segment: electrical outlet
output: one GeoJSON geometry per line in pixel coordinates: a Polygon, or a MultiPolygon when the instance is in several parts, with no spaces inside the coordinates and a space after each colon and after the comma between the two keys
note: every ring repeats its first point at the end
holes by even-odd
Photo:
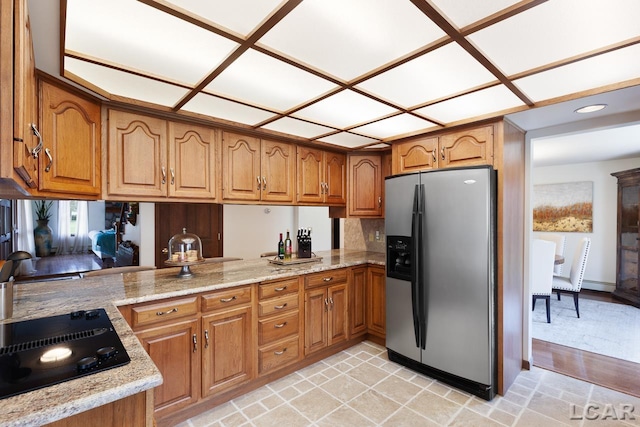
{"type": "Polygon", "coordinates": [[[372,232],[370,232],[369,235],[369,241],[372,242],[374,241],[374,236],[372,232]]]}
{"type": "Polygon", "coordinates": [[[375,232],[375,239],[376,241],[380,241],[380,233],[377,229],[375,232]]]}

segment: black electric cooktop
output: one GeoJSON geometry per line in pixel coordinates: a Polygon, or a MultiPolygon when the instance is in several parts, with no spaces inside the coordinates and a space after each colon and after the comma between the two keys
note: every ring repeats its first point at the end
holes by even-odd
{"type": "Polygon", "coordinates": [[[35,319],[0,325],[0,399],[12,396],[127,364],[131,361],[104,309],[74,311],[64,315],[35,319]]]}

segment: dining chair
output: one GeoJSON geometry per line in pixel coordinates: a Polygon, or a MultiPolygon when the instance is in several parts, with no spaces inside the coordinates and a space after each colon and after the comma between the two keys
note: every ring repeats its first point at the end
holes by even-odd
{"type": "Polygon", "coordinates": [[[81,278],[117,274],[134,272],[157,269],[155,266],[121,266],[123,267],[103,268],[105,269],[95,270],[89,271],[81,274],[81,278]]]}
{"type": "Polygon", "coordinates": [[[576,249],[572,263],[569,277],[554,276],[552,288],[554,292],[556,292],[558,300],[561,299],[560,293],[569,293],[573,295],[575,310],[576,308],[577,317],[580,318],[579,309],[579,294],[583,280],[588,256],[590,249],[590,238],[585,237],[580,242],[576,249]]]}
{"type": "Polygon", "coordinates": [[[532,311],[534,311],[537,299],[545,299],[547,323],[550,323],[550,299],[552,292],[552,286],[554,269],[555,251],[555,243],[547,240],[539,239],[534,239],[532,244],[531,285],[530,285],[532,297],[532,311]]]}
{"type": "MultiPolygon", "coordinates": [[[[536,233],[536,238],[551,241],[555,243],[556,247],[555,251],[555,255],[564,257],[566,242],[566,236],[556,233],[536,233]]],[[[555,264],[554,267],[554,276],[561,276],[563,269],[563,264],[555,264]]]]}

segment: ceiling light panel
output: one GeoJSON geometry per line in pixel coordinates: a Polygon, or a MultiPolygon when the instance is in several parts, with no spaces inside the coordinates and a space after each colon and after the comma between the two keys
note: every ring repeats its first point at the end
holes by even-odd
{"type": "Polygon", "coordinates": [[[471,88],[496,80],[492,74],[456,43],[450,43],[438,49],[363,82],[356,86],[384,99],[408,108],[427,101],[452,95],[471,88]]]}
{"type": "Polygon", "coordinates": [[[66,70],[85,80],[90,82],[101,89],[111,94],[143,101],[169,107],[174,105],[187,93],[187,89],[113,69],[67,57],[65,60],[65,70],[66,70]]]}
{"type": "Polygon", "coordinates": [[[368,0],[305,0],[261,39],[260,43],[272,48],[341,79],[348,81],[417,49],[445,35],[444,33],[409,1],[385,0],[372,1],[368,0]]]}
{"type": "Polygon", "coordinates": [[[377,138],[383,139],[428,129],[432,129],[438,126],[428,121],[409,114],[401,114],[396,116],[381,120],[353,129],[352,130],[357,133],[377,138]]]}
{"type": "Polygon", "coordinates": [[[445,123],[451,123],[479,116],[486,116],[517,107],[524,106],[524,103],[503,85],[498,85],[490,88],[468,94],[416,110],[416,112],[437,121],[445,123]]]}
{"type": "Polygon", "coordinates": [[[495,24],[469,36],[470,40],[490,58],[504,72],[509,75],[538,67],[626,40],[640,35],[640,26],[637,21],[640,14],[640,1],[634,0],[586,1],[582,0],[546,1],[545,2],[513,17],[495,24]]]}
{"type": "Polygon", "coordinates": [[[343,128],[374,120],[381,117],[386,116],[397,111],[391,107],[349,90],[344,90],[323,100],[309,106],[296,112],[294,116],[315,122],[332,126],[339,128],[343,128]]]}
{"type": "Polygon", "coordinates": [[[536,102],[624,81],[640,78],[640,45],[634,45],[629,47],[601,55],[513,81],[516,85],[524,91],[526,95],[536,102]]]}
{"type": "Polygon", "coordinates": [[[135,0],[68,0],[65,41],[65,49],[74,51],[158,76],[194,85],[205,76],[236,47],[236,43],[181,20],[135,0]]]}
{"type": "Polygon", "coordinates": [[[248,50],[217,77],[205,88],[209,91],[256,105],[265,106],[282,112],[337,87],[328,81],[298,68],[253,50],[248,50]]]}
{"type": "Polygon", "coordinates": [[[273,117],[273,113],[216,97],[199,93],[183,106],[183,110],[189,111],[213,117],[250,125],[254,125],[270,118],[273,117]]]}
{"type": "Polygon", "coordinates": [[[213,23],[240,34],[246,36],[253,32],[278,6],[283,0],[235,0],[231,1],[225,0],[169,0],[168,3],[172,4],[195,14],[213,23]]]}
{"type": "Polygon", "coordinates": [[[340,133],[321,138],[320,141],[347,148],[351,148],[360,147],[374,143],[378,142],[377,140],[370,138],[345,132],[340,133]]]}
{"type": "Polygon", "coordinates": [[[503,0],[481,1],[472,1],[460,0],[456,1],[446,0],[426,0],[450,20],[449,21],[457,27],[462,28],[513,5],[520,2],[520,0],[503,0]]]}
{"type": "Polygon", "coordinates": [[[317,136],[329,133],[334,131],[334,129],[327,127],[311,123],[301,120],[288,117],[285,117],[262,126],[262,128],[289,134],[299,136],[305,138],[312,139],[317,136]]]}

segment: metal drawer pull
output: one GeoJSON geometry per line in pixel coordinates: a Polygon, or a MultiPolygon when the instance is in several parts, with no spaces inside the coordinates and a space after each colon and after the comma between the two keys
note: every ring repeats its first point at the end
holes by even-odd
{"type": "Polygon", "coordinates": [[[279,310],[285,308],[287,305],[287,303],[285,303],[281,305],[274,306],[274,309],[279,310]]]}
{"type": "Polygon", "coordinates": [[[175,183],[175,172],[173,167],[170,168],[171,180],[171,185],[174,185],[175,183]]]}
{"type": "Polygon", "coordinates": [[[204,331],[205,339],[205,348],[208,348],[209,344],[209,337],[208,330],[206,330],[204,331]]]}
{"type": "Polygon", "coordinates": [[[444,146],[441,150],[441,157],[444,162],[445,159],[445,153],[444,146]]]}
{"type": "Polygon", "coordinates": [[[197,338],[196,334],[193,334],[193,351],[194,353],[197,352],[197,338]]]}
{"type": "Polygon", "coordinates": [[[38,138],[38,142],[37,146],[32,149],[27,148],[34,159],[37,159],[40,151],[42,150],[43,145],[43,141],[41,135],[37,129],[35,124],[31,123],[30,127],[34,135],[38,138]]]}
{"type": "Polygon", "coordinates": [[[160,311],[156,312],[156,315],[159,316],[160,316],[173,313],[176,312],[178,312],[178,308],[174,308],[164,312],[160,311]]]}
{"type": "Polygon", "coordinates": [[[49,148],[45,148],[45,153],[48,159],[48,163],[46,167],[45,168],[45,172],[49,172],[51,168],[53,161],[53,160],[50,149],[49,148]]]}
{"type": "Polygon", "coordinates": [[[231,298],[224,298],[220,299],[220,302],[225,303],[231,302],[232,301],[236,299],[236,296],[232,296],[231,298]]]}
{"type": "Polygon", "coordinates": [[[286,353],[287,348],[285,348],[281,351],[274,351],[274,355],[280,355],[284,354],[285,351],[286,353]]]}
{"type": "Polygon", "coordinates": [[[164,166],[162,166],[161,169],[162,177],[161,184],[165,184],[166,182],[166,170],[164,166]]]}
{"type": "Polygon", "coordinates": [[[284,322],[280,324],[276,324],[275,323],[274,328],[281,328],[287,325],[288,322],[284,322]]]}
{"type": "Polygon", "coordinates": [[[329,282],[333,280],[333,277],[326,277],[322,279],[324,282],[329,282]]]}
{"type": "Polygon", "coordinates": [[[257,176],[257,190],[260,190],[261,188],[261,177],[259,176],[257,176]]]}
{"type": "Polygon", "coordinates": [[[282,286],[284,287],[279,287],[274,289],[274,291],[278,292],[283,291],[287,289],[287,286],[282,286]]]}

